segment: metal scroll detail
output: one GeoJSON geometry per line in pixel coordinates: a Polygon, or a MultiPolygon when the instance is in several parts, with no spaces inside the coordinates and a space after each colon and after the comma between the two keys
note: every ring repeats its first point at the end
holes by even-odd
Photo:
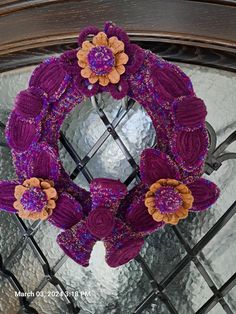
{"type": "Polygon", "coordinates": [[[236,131],[232,132],[220,145],[216,147],[217,143],[217,137],[214,129],[207,121],[207,128],[210,140],[210,145],[205,165],[205,173],[209,175],[214,171],[218,170],[224,161],[231,159],[236,159],[236,153],[230,152],[226,152],[226,150],[231,143],[236,142],[236,131]]]}

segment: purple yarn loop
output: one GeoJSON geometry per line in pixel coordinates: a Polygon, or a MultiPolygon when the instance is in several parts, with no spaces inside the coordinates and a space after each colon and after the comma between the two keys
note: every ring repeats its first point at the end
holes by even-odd
{"type": "Polygon", "coordinates": [[[79,36],[78,39],[78,46],[81,47],[83,42],[85,41],[88,35],[98,35],[96,34],[100,31],[99,30],[97,27],[93,26],[88,26],[90,27],[87,27],[81,31],[79,36]]]}

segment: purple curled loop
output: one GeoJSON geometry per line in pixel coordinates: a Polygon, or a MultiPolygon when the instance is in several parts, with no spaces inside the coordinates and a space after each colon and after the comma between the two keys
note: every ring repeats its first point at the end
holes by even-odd
{"type": "Polygon", "coordinates": [[[110,93],[114,99],[119,99],[117,100],[124,98],[127,94],[129,87],[128,83],[127,82],[124,77],[121,77],[119,84],[115,85],[111,85],[111,83],[108,87],[108,89],[110,93]]]}
{"type": "Polygon", "coordinates": [[[114,23],[108,22],[107,24],[106,22],[104,29],[108,37],[110,37],[115,36],[125,44],[125,46],[129,45],[130,41],[128,36],[126,32],[121,28],[115,25],[114,23]]]}
{"type": "Polygon", "coordinates": [[[88,26],[90,27],[86,27],[82,32],[81,31],[79,36],[78,39],[78,46],[81,47],[83,42],[85,41],[88,35],[97,35],[99,31],[99,29],[97,27],[93,26],[88,26]]]}

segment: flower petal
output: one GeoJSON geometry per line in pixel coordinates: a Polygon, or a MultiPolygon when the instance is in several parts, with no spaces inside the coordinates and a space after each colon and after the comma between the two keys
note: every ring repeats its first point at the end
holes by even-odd
{"type": "Polygon", "coordinates": [[[16,200],[14,196],[15,188],[17,186],[21,183],[17,181],[0,181],[0,210],[2,210],[15,213],[16,211],[16,210],[13,205],[13,204],[16,200]]]}
{"type": "Polygon", "coordinates": [[[183,96],[192,95],[193,91],[192,85],[190,80],[177,66],[164,61],[154,66],[152,70],[152,76],[157,99],[161,104],[165,104],[174,100],[175,98],[183,96]]]}
{"type": "Polygon", "coordinates": [[[40,180],[38,178],[34,177],[29,179],[29,183],[31,187],[40,187],[40,180]]]}
{"type": "Polygon", "coordinates": [[[41,111],[43,108],[43,102],[42,93],[36,88],[32,87],[20,92],[17,96],[15,102],[15,109],[17,113],[25,118],[33,118],[39,115],[41,111]]]}
{"type": "Polygon", "coordinates": [[[43,180],[40,184],[43,189],[47,189],[51,187],[51,184],[48,182],[44,181],[43,180]]]}
{"type": "Polygon", "coordinates": [[[13,111],[11,114],[6,130],[6,136],[9,146],[18,152],[22,152],[28,150],[31,144],[36,142],[39,138],[40,134],[40,125],[37,125],[34,121],[28,120],[23,120],[13,111]]]}
{"type": "Polygon", "coordinates": [[[152,219],[156,221],[157,222],[162,222],[163,220],[164,215],[159,211],[155,211],[153,215],[152,214],[152,219]]]}
{"type": "Polygon", "coordinates": [[[47,212],[41,213],[43,212],[33,212],[22,209],[19,208],[18,212],[18,216],[24,219],[32,220],[34,221],[39,220],[43,220],[47,219],[48,215],[48,213],[47,212]]]}
{"type": "Polygon", "coordinates": [[[177,125],[186,128],[191,128],[198,127],[204,125],[205,119],[207,113],[205,104],[202,100],[194,96],[187,96],[179,99],[175,101],[173,105],[175,118],[177,125]]]}
{"type": "Polygon", "coordinates": [[[139,201],[141,202],[134,203],[132,204],[126,219],[127,219],[127,221],[132,227],[136,232],[141,232],[146,235],[151,233],[155,231],[160,228],[163,224],[157,223],[152,217],[149,213],[147,208],[144,203],[144,202],[139,201]]]}
{"type": "Polygon", "coordinates": [[[121,75],[124,73],[125,73],[125,69],[124,65],[118,65],[120,66],[115,66],[116,71],[121,75]]]}
{"type": "Polygon", "coordinates": [[[92,41],[94,45],[98,46],[103,45],[103,46],[107,46],[107,36],[104,32],[100,32],[95,36],[94,36],[92,41]]]}
{"type": "MultiPolygon", "coordinates": [[[[63,229],[68,229],[70,228],[79,222],[83,217],[83,211],[81,206],[79,202],[74,199],[70,194],[66,193],[62,193],[56,202],[56,208],[53,209],[53,212],[49,219],[50,222],[57,227],[63,229]]],[[[52,208],[55,202],[54,200],[50,200],[47,207],[52,208]]]]}
{"type": "Polygon", "coordinates": [[[118,249],[114,243],[114,246],[109,246],[109,244],[106,240],[105,244],[107,247],[106,261],[109,266],[112,267],[117,267],[126,264],[137,256],[141,250],[144,243],[144,239],[138,239],[132,238],[134,239],[127,239],[122,241],[122,243],[120,240],[120,245],[118,249]]]}
{"type": "Polygon", "coordinates": [[[52,58],[46,60],[37,67],[36,68],[31,76],[29,84],[30,87],[38,87],[49,96],[49,101],[55,101],[59,99],[66,89],[69,82],[70,78],[66,72],[59,58],[52,57],[52,58]]]}
{"type": "Polygon", "coordinates": [[[203,166],[205,157],[207,152],[208,142],[208,136],[206,128],[199,128],[192,131],[177,131],[175,136],[172,138],[170,143],[172,148],[173,154],[175,158],[177,163],[184,169],[188,171],[193,171],[199,167],[203,166]]]}
{"type": "Polygon", "coordinates": [[[181,194],[188,194],[189,192],[189,190],[186,185],[183,184],[179,184],[179,185],[175,187],[181,194]]]}
{"type": "Polygon", "coordinates": [[[23,186],[21,185],[17,185],[15,188],[15,190],[14,195],[16,199],[20,199],[23,194],[27,189],[23,186]]]}
{"type": "Polygon", "coordinates": [[[78,50],[78,51],[76,55],[78,59],[78,60],[86,62],[88,54],[88,51],[82,49],[78,50]]]}
{"type": "MultiPolygon", "coordinates": [[[[93,84],[92,86],[88,84],[88,83],[87,79],[85,79],[78,75],[79,76],[75,77],[75,87],[78,91],[80,93],[84,96],[90,97],[96,94],[99,90],[99,84],[97,83],[93,84]]],[[[88,79],[89,81],[90,79],[90,78],[88,79]]]]}
{"type": "Polygon", "coordinates": [[[60,164],[58,160],[58,157],[54,149],[49,145],[43,142],[44,143],[38,143],[35,147],[31,149],[30,153],[27,157],[27,163],[26,174],[28,178],[33,177],[41,178],[46,179],[51,179],[56,182],[58,178],[60,173],[60,164]]]}
{"type": "Polygon", "coordinates": [[[179,180],[180,179],[180,175],[178,172],[178,168],[174,161],[172,161],[170,157],[166,154],[156,149],[148,148],[143,151],[141,156],[140,165],[140,169],[141,177],[144,183],[148,184],[149,186],[156,182],[157,180],[165,178],[166,180],[167,178],[179,180]]]}
{"type": "Polygon", "coordinates": [[[155,207],[150,207],[148,208],[147,209],[149,214],[152,215],[155,213],[156,209],[155,207]]]}
{"type": "Polygon", "coordinates": [[[191,191],[194,198],[193,207],[189,210],[194,211],[202,211],[208,208],[213,204],[215,203],[219,196],[220,192],[219,188],[212,182],[207,180],[203,178],[201,178],[190,184],[188,184],[188,186],[191,191]]]}
{"type": "Polygon", "coordinates": [[[111,83],[115,84],[119,82],[120,78],[120,75],[114,67],[108,75],[108,79],[109,78],[111,83]]]}
{"type": "Polygon", "coordinates": [[[116,66],[122,65],[127,63],[129,59],[128,55],[123,52],[121,53],[120,53],[115,56],[116,61],[115,65],[116,63],[116,66]]]}
{"type": "MultiPolygon", "coordinates": [[[[110,82],[108,77],[104,76],[99,76],[99,84],[103,86],[107,86],[109,83],[110,82]]],[[[90,82],[90,79],[89,80],[90,82]]]]}
{"type": "Polygon", "coordinates": [[[82,48],[84,51],[88,51],[92,49],[93,47],[94,49],[94,46],[91,42],[87,40],[88,41],[84,41],[82,44],[82,48]]]}
{"type": "Polygon", "coordinates": [[[179,181],[173,179],[169,179],[165,182],[167,182],[167,184],[175,187],[179,186],[179,181]]]}
{"type": "Polygon", "coordinates": [[[21,201],[15,201],[13,204],[13,206],[16,210],[21,211],[23,211],[24,210],[23,205],[19,202],[21,201]]]}
{"type": "Polygon", "coordinates": [[[87,66],[86,68],[85,66],[85,68],[81,70],[81,76],[85,78],[89,78],[90,77],[92,73],[91,69],[87,66]]]}
{"type": "Polygon", "coordinates": [[[78,60],[78,65],[82,68],[83,68],[87,67],[88,63],[86,61],[78,60]]]}
{"type": "Polygon", "coordinates": [[[23,186],[28,187],[30,187],[30,183],[29,179],[26,179],[25,181],[24,179],[23,186]]]}
{"type": "Polygon", "coordinates": [[[116,218],[115,228],[113,229],[113,233],[108,237],[104,238],[104,243],[106,250],[106,258],[107,264],[111,267],[117,267],[126,263],[137,256],[141,249],[144,241],[140,235],[134,232],[122,221],[116,218]],[[119,235],[119,240],[117,241],[116,235],[119,235]]]}
{"type": "Polygon", "coordinates": [[[124,43],[122,41],[118,40],[119,39],[115,36],[113,36],[108,39],[108,44],[111,49],[112,50],[114,54],[116,54],[120,52],[124,51],[124,43]]]}
{"type": "Polygon", "coordinates": [[[148,197],[150,198],[146,198],[145,201],[145,206],[148,207],[154,207],[155,205],[155,198],[153,197],[148,197]]]}
{"type": "Polygon", "coordinates": [[[40,219],[43,220],[45,220],[49,218],[51,211],[49,211],[45,208],[41,211],[40,215],[40,219]]]}
{"type": "Polygon", "coordinates": [[[150,191],[154,194],[161,186],[160,182],[157,182],[153,183],[150,187],[150,191]]]}
{"type": "Polygon", "coordinates": [[[173,214],[164,214],[163,217],[163,221],[166,223],[176,225],[179,221],[179,219],[177,215],[173,214]]]}
{"type": "Polygon", "coordinates": [[[48,214],[48,218],[49,217],[51,216],[53,212],[53,208],[46,207],[46,210],[48,214]]]}
{"type": "Polygon", "coordinates": [[[182,207],[179,209],[178,210],[175,214],[181,219],[186,218],[188,215],[188,209],[183,207],[182,207]]]}
{"type": "Polygon", "coordinates": [[[59,234],[57,238],[57,242],[63,251],[71,258],[77,263],[85,267],[89,266],[89,261],[92,250],[94,245],[97,240],[97,238],[90,234],[87,228],[85,220],[82,220],[70,229],[67,230],[59,234]]]}
{"type": "Polygon", "coordinates": [[[143,236],[144,236],[153,232],[159,228],[164,224],[162,223],[156,222],[148,212],[148,210],[144,203],[144,201],[146,189],[144,186],[140,185],[140,186],[135,187],[133,191],[131,191],[132,199],[133,199],[130,205],[128,206],[126,215],[125,220],[128,225],[130,225],[135,232],[141,232],[143,236]]]}
{"type": "Polygon", "coordinates": [[[27,219],[38,220],[40,216],[40,213],[33,213],[29,211],[25,211],[24,209],[20,209],[19,207],[18,216],[21,217],[23,219],[27,219]]]}
{"type": "Polygon", "coordinates": [[[99,79],[99,76],[95,75],[91,75],[93,76],[89,77],[89,82],[92,84],[96,83],[99,79]]]}
{"type": "Polygon", "coordinates": [[[55,198],[57,198],[57,192],[54,188],[51,188],[44,190],[44,192],[47,196],[48,201],[49,200],[55,198]]]}
{"type": "Polygon", "coordinates": [[[56,206],[56,202],[52,199],[51,199],[48,201],[47,208],[52,209],[54,209],[56,206]]]}

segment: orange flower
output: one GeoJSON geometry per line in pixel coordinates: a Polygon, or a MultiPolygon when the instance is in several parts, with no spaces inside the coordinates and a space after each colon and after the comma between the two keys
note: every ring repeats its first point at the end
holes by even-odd
{"type": "Polygon", "coordinates": [[[104,32],[100,32],[95,36],[93,37],[92,42],[86,41],[83,42],[82,47],[77,54],[78,61],[78,65],[82,68],[81,72],[81,76],[88,79],[91,84],[98,82],[101,86],[106,86],[110,83],[115,84],[120,81],[120,76],[126,71],[124,66],[128,61],[128,55],[124,51],[124,43],[115,36],[108,38],[104,32]]]}
{"type": "Polygon", "coordinates": [[[52,214],[53,210],[56,206],[57,195],[57,191],[55,190],[53,181],[40,179],[36,178],[31,178],[24,181],[22,185],[18,185],[15,187],[15,191],[14,195],[16,199],[13,205],[18,212],[19,217],[27,219],[36,220],[40,219],[45,220],[52,214]]]}
{"type": "Polygon", "coordinates": [[[155,221],[160,222],[164,222],[168,224],[176,225],[180,219],[184,219],[188,216],[188,212],[192,205],[194,199],[188,187],[180,182],[176,180],[172,179],[161,179],[151,185],[149,190],[146,194],[145,199],[145,204],[148,209],[149,213],[155,221]]]}

